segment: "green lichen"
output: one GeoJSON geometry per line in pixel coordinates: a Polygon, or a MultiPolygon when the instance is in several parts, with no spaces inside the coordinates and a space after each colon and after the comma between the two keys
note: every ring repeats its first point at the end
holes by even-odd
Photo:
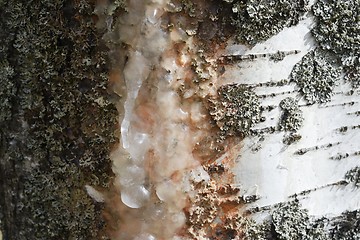
{"type": "Polygon", "coordinates": [[[317,23],[315,27],[312,31],[312,33],[322,49],[333,53],[337,56],[344,67],[345,73],[346,73],[345,78],[349,81],[356,87],[360,86],[360,69],[359,65],[360,51],[360,30],[359,25],[360,1],[356,0],[341,1],[337,0],[319,0],[313,5],[312,10],[313,13],[316,17],[317,23]]]}
{"type": "Polygon", "coordinates": [[[299,107],[297,102],[293,98],[289,97],[284,99],[280,102],[280,108],[281,108],[283,112],[279,123],[279,129],[285,131],[292,131],[294,132],[298,130],[302,125],[304,120],[301,109],[299,107]]]}
{"type": "Polygon", "coordinates": [[[231,84],[227,85],[224,85],[219,88],[217,92],[218,94],[217,98],[213,98],[209,99],[210,106],[209,108],[211,117],[216,123],[220,130],[223,137],[230,136],[245,136],[249,134],[252,127],[260,121],[260,105],[258,97],[250,88],[245,85],[239,84],[231,84]]]}
{"type": "Polygon", "coordinates": [[[300,62],[295,65],[290,75],[290,80],[295,82],[298,86],[300,88],[300,92],[304,97],[310,104],[319,103],[324,103],[330,101],[333,94],[333,90],[336,85],[341,73],[340,69],[336,68],[333,63],[329,62],[329,58],[321,51],[317,50],[313,50],[308,53],[302,58],[300,62]]]}
{"type": "Polygon", "coordinates": [[[233,2],[232,9],[234,16],[232,20],[232,25],[234,25],[236,29],[236,35],[239,42],[254,45],[259,42],[263,41],[280,32],[284,27],[288,27],[297,24],[302,14],[306,11],[307,1],[288,1],[266,0],[258,0],[240,1],[238,0],[233,2]]]}
{"type": "Polygon", "coordinates": [[[101,36],[96,29],[93,15],[94,1],[84,1],[59,0],[51,1],[30,1],[16,0],[9,2],[0,2],[0,26],[2,30],[0,34],[0,130],[0,208],[1,228],[5,239],[100,239],[105,236],[101,231],[103,223],[100,212],[102,207],[91,200],[84,189],[85,184],[106,187],[112,178],[111,165],[108,155],[111,146],[116,140],[113,133],[115,129],[117,111],[111,103],[106,88],[108,71],[106,64],[107,50],[99,44],[101,36]],[[103,97],[105,104],[99,105],[96,100],[103,97]]]}

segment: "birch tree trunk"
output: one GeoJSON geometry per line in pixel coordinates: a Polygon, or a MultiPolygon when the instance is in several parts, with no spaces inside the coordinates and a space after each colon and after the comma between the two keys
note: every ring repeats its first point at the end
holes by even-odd
{"type": "Polygon", "coordinates": [[[224,239],[360,239],[360,209],[359,60],[360,45],[359,0],[341,1],[209,0],[177,0],[79,1],[23,2],[19,0],[13,3],[0,2],[2,15],[1,48],[1,130],[0,199],[1,239],[112,239],[117,240],[224,239]]]}

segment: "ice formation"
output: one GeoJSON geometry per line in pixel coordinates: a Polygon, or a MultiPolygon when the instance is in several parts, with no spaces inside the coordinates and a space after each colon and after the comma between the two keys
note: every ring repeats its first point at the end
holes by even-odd
{"type": "Polygon", "coordinates": [[[128,2],[127,13],[120,17],[117,31],[121,41],[126,47],[126,61],[122,70],[123,74],[120,78],[126,86],[126,99],[124,103],[124,114],[121,120],[121,139],[119,147],[111,155],[114,165],[113,170],[116,175],[116,184],[122,202],[128,209],[128,215],[121,216],[126,225],[138,224],[135,229],[122,231],[121,229],[115,233],[114,239],[172,239],[184,225],[186,219],[183,211],[188,201],[185,192],[190,191],[192,181],[199,181],[208,178],[207,173],[201,169],[199,162],[193,156],[193,148],[200,140],[202,133],[207,126],[202,126],[206,115],[201,113],[202,104],[190,100],[192,93],[187,91],[185,98],[181,98],[177,92],[180,86],[186,80],[191,59],[187,57],[187,51],[191,51],[191,40],[182,29],[173,29],[170,34],[163,30],[165,23],[162,17],[165,13],[164,9],[168,6],[168,1],[146,1],[132,0],[128,2]],[[182,53],[176,52],[174,45],[180,41],[185,43],[182,53]],[[192,170],[200,172],[195,176],[184,173],[192,170]]]}

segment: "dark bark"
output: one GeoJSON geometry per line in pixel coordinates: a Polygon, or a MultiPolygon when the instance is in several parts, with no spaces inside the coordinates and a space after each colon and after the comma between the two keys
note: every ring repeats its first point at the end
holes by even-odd
{"type": "Polygon", "coordinates": [[[113,134],[116,124],[116,110],[106,90],[107,80],[107,70],[106,63],[107,49],[101,45],[101,33],[95,28],[96,18],[93,13],[95,3],[91,1],[52,0],[46,1],[17,1],[0,1],[0,145],[0,228],[5,239],[99,239],[104,235],[102,229],[104,224],[100,213],[102,206],[93,202],[87,195],[84,187],[86,184],[106,188],[112,176],[110,161],[108,157],[109,149],[116,140],[113,134]]]}

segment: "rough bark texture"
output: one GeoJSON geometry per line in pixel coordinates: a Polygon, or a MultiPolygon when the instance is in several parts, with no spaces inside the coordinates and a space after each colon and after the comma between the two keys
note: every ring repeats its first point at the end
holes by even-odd
{"type": "Polygon", "coordinates": [[[106,90],[107,80],[107,69],[106,65],[107,49],[100,45],[101,33],[95,29],[96,19],[93,14],[95,2],[66,0],[32,1],[16,0],[14,1],[0,1],[0,140],[0,228],[4,239],[100,239],[104,236],[101,230],[104,224],[100,212],[102,206],[96,203],[88,196],[84,187],[86,184],[106,188],[112,175],[110,162],[108,157],[109,149],[116,140],[113,134],[116,127],[116,110],[106,90]]]}
{"type": "MultiPolygon", "coordinates": [[[[196,40],[192,48],[183,51],[191,57],[192,62],[186,66],[190,73],[189,81],[178,89],[177,97],[189,90],[195,89],[194,100],[208,102],[210,123],[204,129],[212,128],[219,131],[220,147],[212,145],[215,139],[205,138],[204,143],[191,152],[204,162],[203,166],[213,181],[209,184],[196,185],[193,205],[185,209],[187,233],[183,230],[184,239],[304,239],[360,240],[360,218],[358,206],[336,215],[313,216],[302,204],[309,194],[330,187],[347,188],[359,191],[360,167],[351,168],[339,181],[302,191],[288,197],[286,202],[250,208],[242,216],[237,210],[244,205],[248,206],[261,198],[257,193],[240,195],[240,188],[224,184],[228,180],[233,183],[233,176],[228,167],[236,165],[227,160],[218,165],[215,161],[229,139],[253,137],[260,145],[252,146],[251,152],[256,153],[264,146],[264,136],[283,132],[283,150],[307,137],[299,133],[306,120],[306,108],[318,104],[328,108],[335,106],[352,106],[358,103],[359,89],[359,29],[356,24],[359,14],[359,0],[340,1],[332,0],[319,0],[310,6],[309,1],[243,0],[172,0],[166,7],[168,25],[161,25],[168,35],[175,28],[185,36],[196,40]],[[286,56],[300,54],[298,50],[258,53],[227,55],[217,55],[216,51],[224,51],[228,38],[250,50],[289,27],[295,27],[310,14],[314,21],[310,34],[316,44],[293,68],[288,79],[254,82],[246,85],[226,73],[233,68],[239,74],[243,62],[255,62],[261,57],[280,63],[286,56]],[[218,97],[207,99],[201,86],[213,76],[209,73],[221,76],[222,83],[217,92],[218,97]],[[267,87],[277,89],[292,84],[298,86],[294,90],[276,93],[268,91],[261,95],[252,89],[267,87]],[[279,109],[279,121],[272,126],[261,113],[279,109]],[[263,100],[286,94],[297,94],[298,98],[284,97],[275,105],[263,105],[263,100]],[[351,87],[348,92],[334,90],[343,72],[344,85],[350,83],[351,87]],[[357,99],[349,102],[329,104],[339,94],[357,99]],[[253,214],[266,216],[261,223],[247,217],[253,214]],[[264,123],[265,128],[253,128],[257,123],[264,123]],[[217,60],[205,61],[207,54],[217,60]],[[216,65],[218,72],[208,70],[216,65]]],[[[121,66],[140,65],[134,56],[125,52],[127,48],[134,52],[132,44],[147,53],[152,53],[151,38],[141,31],[135,39],[144,44],[143,48],[131,39],[133,32],[127,30],[149,24],[148,18],[143,19],[143,4],[151,5],[158,1],[127,0],[99,0],[95,8],[95,0],[18,0],[10,1],[0,0],[0,240],[47,239],[108,239],[104,231],[116,232],[129,225],[137,234],[146,214],[154,213],[140,208],[132,218],[129,208],[108,204],[107,228],[102,215],[103,204],[94,202],[87,194],[85,186],[90,185],[103,191],[115,182],[109,158],[110,149],[117,141],[115,131],[119,115],[113,103],[119,104],[119,96],[109,94],[107,87],[110,61],[117,66],[115,75],[122,75],[121,66]],[[119,17],[126,7],[125,2],[129,3],[128,14],[134,14],[135,25],[131,16],[123,23],[119,17]],[[122,24],[124,35],[115,29],[122,24]],[[136,218],[133,222],[120,220],[136,218]],[[100,42],[103,35],[106,43],[100,42]],[[117,210],[124,215],[115,215],[117,210]]],[[[291,156],[295,158],[340,145],[340,141],[296,149],[291,156]]],[[[340,152],[328,159],[342,160],[360,155],[358,148],[351,152],[340,152]]],[[[169,228],[169,220],[160,219],[167,224],[165,229],[161,221],[155,221],[150,215],[149,226],[158,226],[159,236],[169,228]]],[[[344,125],[332,131],[341,134],[358,130],[360,125],[344,125]]],[[[186,44],[180,41],[174,44],[174,55],[180,55],[186,44]]],[[[116,204],[120,202],[119,191],[114,188],[111,196],[116,204]]],[[[346,116],[360,116],[359,111],[348,111],[346,116]]],[[[144,122],[152,115],[144,107],[144,122]]],[[[149,103],[149,99],[139,98],[141,103],[149,103]]],[[[121,234],[113,237],[124,240],[121,234]]],[[[135,141],[134,148],[142,148],[135,141]]],[[[142,88],[143,98],[147,92],[142,88]]],[[[251,161],[260,161],[252,156],[251,161]]],[[[190,98],[188,107],[194,102],[190,98]]],[[[129,179],[137,177],[131,173],[129,179]]],[[[162,204],[164,200],[154,199],[162,204]]],[[[126,76],[132,80],[136,77],[126,76]]]]}

